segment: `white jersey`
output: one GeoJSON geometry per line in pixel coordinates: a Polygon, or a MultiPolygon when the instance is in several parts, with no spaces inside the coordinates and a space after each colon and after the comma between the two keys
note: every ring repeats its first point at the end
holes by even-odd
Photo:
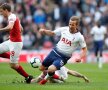
{"type": "Polygon", "coordinates": [[[90,33],[95,36],[93,36],[94,41],[99,41],[104,40],[104,36],[107,32],[106,27],[103,26],[99,27],[95,26],[92,28],[90,33]]]}
{"type": "Polygon", "coordinates": [[[86,47],[86,45],[83,35],[79,32],[73,34],[69,32],[69,27],[62,27],[60,28],[59,28],[55,30],[54,31],[56,35],[61,35],[60,41],[58,42],[56,47],[59,51],[68,56],[71,56],[73,51],[77,48],[80,47],[81,48],[86,47]]]}
{"type": "Polygon", "coordinates": [[[64,66],[60,68],[60,70],[55,71],[55,75],[56,74],[59,76],[61,76],[65,79],[69,78],[68,77],[68,69],[64,66]]]}

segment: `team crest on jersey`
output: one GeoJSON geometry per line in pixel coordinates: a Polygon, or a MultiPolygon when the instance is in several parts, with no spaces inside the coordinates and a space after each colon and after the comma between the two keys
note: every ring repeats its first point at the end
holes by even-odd
{"type": "Polygon", "coordinates": [[[70,40],[69,40],[65,38],[63,38],[60,40],[64,42],[64,43],[69,45],[70,47],[72,43],[70,40]]]}

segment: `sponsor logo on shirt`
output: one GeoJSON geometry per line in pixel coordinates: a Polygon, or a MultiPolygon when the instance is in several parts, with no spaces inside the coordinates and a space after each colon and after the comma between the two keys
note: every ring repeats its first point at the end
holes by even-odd
{"type": "Polygon", "coordinates": [[[71,46],[72,42],[69,40],[65,38],[62,38],[61,41],[66,44],[70,46],[71,46]]]}

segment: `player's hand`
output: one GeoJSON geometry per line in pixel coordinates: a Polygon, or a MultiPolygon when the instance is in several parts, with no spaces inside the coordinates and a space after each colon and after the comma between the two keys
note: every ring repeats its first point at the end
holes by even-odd
{"type": "Polygon", "coordinates": [[[44,34],[45,34],[45,29],[41,29],[40,28],[39,33],[44,34]]]}
{"type": "Polygon", "coordinates": [[[76,58],[75,61],[75,62],[79,62],[77,63],[81,62],[81,59],[80,58],[76,58]]]}
{"type": "Polygon", "coordinates": [[[84,78],[85,82],[89,83],[90,82],[88,78],[86,76],[82,77],[84,78]]]}

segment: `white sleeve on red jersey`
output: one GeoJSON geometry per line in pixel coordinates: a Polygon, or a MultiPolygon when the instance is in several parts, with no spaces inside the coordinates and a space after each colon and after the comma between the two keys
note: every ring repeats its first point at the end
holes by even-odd
{"type": "Polygon", "coordinates": [[[11,14],[8,18],[8,22],[13,22],[13,24],[16,20],[16,15],[15,14],[11,14]]]}

